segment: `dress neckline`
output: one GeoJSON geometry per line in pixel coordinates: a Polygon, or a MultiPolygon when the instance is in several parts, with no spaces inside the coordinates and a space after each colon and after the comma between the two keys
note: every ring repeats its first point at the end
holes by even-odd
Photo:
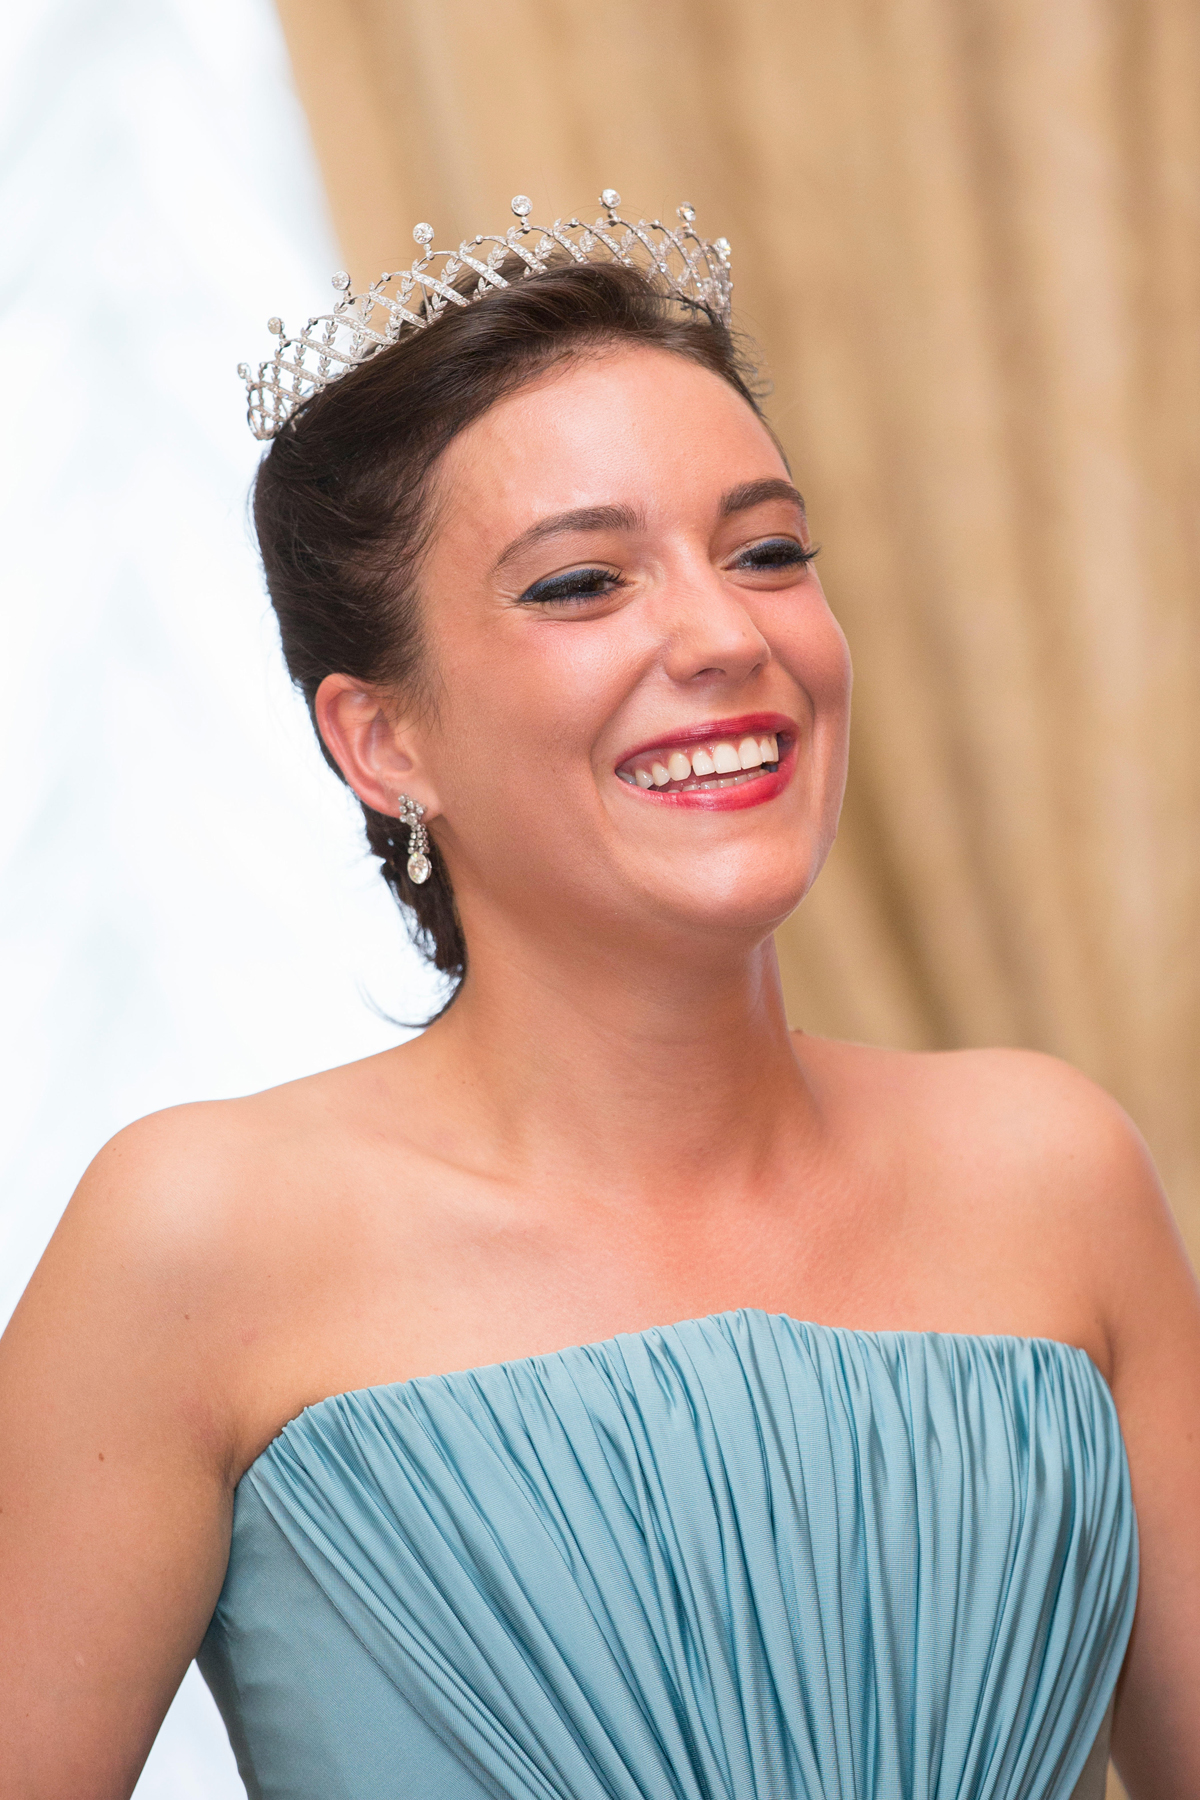
{"type": "Polygon", "coordinates": [[[1051,1337],[1010,1333],[975,1333],[920,1329],[888,1328],[880,1329],[826,1324],[752,1306],[738,1306],[707,1314],[661,1323],[578,1344],[462,1368],[423,1374],[341,1390],[307,1404],[283,1425],[245,1469],[241,1480],[291,1432],[321,1411],[355,1403],[364,1404],[386,1397],[473,1384],[484,1378],[498,1379],[549,1365],[564,1365],[579,1357],[595,1361],[629,1343],[641,1343],[692,1328],[722,1325],[745,1318],[756,1318],[774,1325],[782,1324],[807,1334],[816,1334],[874,1344],[921,1343],[937,1340],[953,1345],[1043,1347],[1070,1358],[1083,1358],[1106,1396],[1111,1396],[1108,1383],[1086,1349],[1051,1337]]]}

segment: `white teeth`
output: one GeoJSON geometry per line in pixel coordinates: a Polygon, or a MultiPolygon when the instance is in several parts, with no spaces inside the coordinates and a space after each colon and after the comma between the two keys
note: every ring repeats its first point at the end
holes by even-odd
{"type": "Polygon", "coordinates": [[[686,782],[698,787],[724,787],[741,780],[764,765],[776,766],[779,759],[778,734],[770,733],[759,737],[747,735],[736,744],[730,739],[699,746],[689,753],[680,748],[664,753],[665,761],[655,757],[648,766],[626,767],[617,771],[621,780],[644,789],[686,782]]]}

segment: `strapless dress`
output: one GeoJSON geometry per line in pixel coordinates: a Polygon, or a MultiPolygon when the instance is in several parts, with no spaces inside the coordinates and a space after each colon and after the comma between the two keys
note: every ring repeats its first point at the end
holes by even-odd
{"type": "Polygon", "coordinates": [[[512,1362],[341,1394],[305,1409],[260,1455],[237,1487],[228,1575],[198,1661],[223,1713],[251,1800],[1040,1800],[1103,1795],[1106,1719],[1132,1621],[1136,1587],[1136,1528],[1123,1443],[1109,1390],[1084,1352],[1049,1340],[826,1328],[752,1310],[737,1310],[512,1362]]]}

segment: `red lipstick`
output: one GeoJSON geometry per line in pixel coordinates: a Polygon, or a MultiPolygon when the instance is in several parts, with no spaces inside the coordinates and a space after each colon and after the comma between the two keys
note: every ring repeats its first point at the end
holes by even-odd
{"type": "Polygon", "coordinates": [[[703,777],[710,785],[683,788],[643,787],[622,779],[621,785],[650,804],[703,811],[740,810],[767,802],[787,787],[796,767],[797,727],[795,721],[779,713],[763,712],[681,726],[644,742],[626,754],[615,767],[626,771],[635,761],[645,766],[646,758],[656,751],[665,753],[690,746],[736,740],[749,736],[775,735],[779,748],[778,761],[772,766],[746,770],[726,785],[716,785],[725,777],[703,777]]]}

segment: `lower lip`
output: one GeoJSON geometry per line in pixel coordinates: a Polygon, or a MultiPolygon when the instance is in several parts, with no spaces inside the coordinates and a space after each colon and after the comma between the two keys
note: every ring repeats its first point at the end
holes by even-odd
{"type": "Polygon", "coordinates": [[[780,794],[792,778],[796,762],[796,739],[791,739],[780,758],[775,771],[727,788],[666,792],[660,789],[633,787],[623,781],[620,785],[628,792],[651,804],[689,810],[710,811],[740,810],[765,803],[780,794]]]}

